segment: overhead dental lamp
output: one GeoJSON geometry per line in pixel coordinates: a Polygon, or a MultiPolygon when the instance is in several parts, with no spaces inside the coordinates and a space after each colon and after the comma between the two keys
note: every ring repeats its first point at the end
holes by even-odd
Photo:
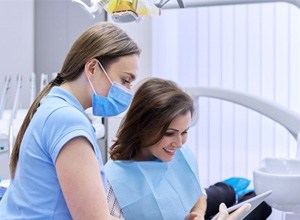
{"type": "Polygon", "coordinates": [[[112,18],[115,22],[124,23],[128,22],[139,21],[142,17],[147,16],[157,16],[161,14],[162,9],[189,8],[199,7],[206,6],[229,5],[240,4],[263,3],[278,2],[286,2],[294,5],[300,9],[300,0],[91,0],[91,6],[89,6],[82,1],[84,0],[71,0],[74,2],[78,3],[94,17],[96,12],[102,12],[104,8],[104,10],[113,17],[112,18]]]}
{"type": "Polygon", "coordinates": [[[124,0],[119,0],[115,6],[115,7],[112,12],[112,17],[114,21],[119,22],[130,22],[138,20],[137,7],[138,0],[132,0],[132,2],[124,0]]]}
{"type": "Polygon", "coordinates": [[[101,13],[104,9],[107,13],[111,15],[112,19],[116,22],[121,23],[126,23],[135,21],[139,21],[144,16],[154,16],[160,14],[160,8],[157,7],[152,0],[91,0],[91,6],[86,5],[82,0],[71,0],[74,2],[78,3],[95,18],[95,13],[101,13]]]}

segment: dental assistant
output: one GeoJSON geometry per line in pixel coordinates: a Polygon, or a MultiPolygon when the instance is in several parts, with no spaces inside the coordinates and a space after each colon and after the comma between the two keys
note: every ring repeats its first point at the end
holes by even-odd
{"type": "Polygon", "coordinates": [[[11,183],[0,204],[0,219],[45,220],[57,220],[80,219],[97,220],[118,219],[110,216],[106,196],[106,178],[103,171],[103,165],[99,148],[93,127],[84,110],[92,106],[94,115],[103,116],[113,116],[125,111],[131,102],[132,96],[130,89],[130,85],[137,75],[140,50],[137,45],[123,30],[112,24],[103,22],[96,24],[88,29],[75,41],[66,57],[60,72],[42,91],[31,106],[18,134],[13,150],[10,163],[11,175],[11,183]]]}

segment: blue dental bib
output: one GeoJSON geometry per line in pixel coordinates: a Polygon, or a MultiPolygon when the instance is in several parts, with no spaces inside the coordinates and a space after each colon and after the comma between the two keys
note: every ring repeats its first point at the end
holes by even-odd
{"type": "Polygon", "coordinates": [[[176,152],[174,159],[170,162],[166,163],[159,160],[153,161],[108,161],[104,168],[108,179],[111,185],[122,210],[126,220],[183,220],[188,213],[202,194],[201,188],[199,182],[197,164],[194,156],[188,147],[186,145],[176,152]]]}

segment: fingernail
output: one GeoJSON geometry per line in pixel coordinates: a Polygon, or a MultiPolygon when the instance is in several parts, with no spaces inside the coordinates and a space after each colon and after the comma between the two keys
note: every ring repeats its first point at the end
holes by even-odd
{"type": "Polygon", "coordinates": [[[221,209],[226,209],[227,208],[225,204],[223,203],[221,203],[220,206],[221,209]]]}
{"type": "Polygon", "coordinates": [[[246,209],[244,210],[249,211],[251,208],[251,204],[246,204],[246,209]]]}

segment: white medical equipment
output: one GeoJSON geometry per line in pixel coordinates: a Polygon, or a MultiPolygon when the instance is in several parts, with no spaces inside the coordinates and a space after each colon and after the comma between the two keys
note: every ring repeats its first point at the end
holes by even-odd
{"type": "Polygon", "coordinates": [[[294,5],[300,9],[300,0],[91,0],[91,6],[89,6],[81,0],[71,0],[77,3],[85,10],[95,19],[95,12],[102,12],[104,8],[110,15],[115,22],[124,23],[138,21],[144,16],[156,16],[160,15],[162,10],[169,9],[174,9],[191,8],[207,6],[215,6],[239,4],[263,3],[274,2],[286,2],[294,5]]]}
{"type": "Polygon", "coordinates": [[[45,86],[49,83],[48,74],[42,73],[40,75],[40,87],[39,92],[41,92],[45,86]]]}
{"type": "MultiPolygon", "coordinates": [[[[13,99],[13,105],[11,109],[5,109],[5,106],[8,99],[8,92],[7,92],[10,88],[11,77],[5,77],[5,81],[2,95],[1,99],[0,114],[1,115],[0,120],[0,163],[1,167],[0,172],[0,176],[2,179],[6,179],[10,177],[9,170],[9,160],[16,137],[25,117],[27,113],[28,109],[23,109],[19,107],[20,101],[20,97],[22,90],[22,86],[23,78],[22,74],[18,74],[16,77],[15,91],[13,99]]],[[[36,82],[35,73],[31,73],[29,80],[30,82],[30,103],[32,103],[36,95],[36,82]]]]}
{"type": "Polygon", "coordinates": [[[185,8],[209,6],[215,6],[241,4],[265,3],[278,2],[286,2],[294,5],[298,7],[300,7],[300,1],[298,0],[164,0],[166,1],[161,0],[159,4],[155,4],[159,7],[161,6],[159,5],[164,5],[160,8],[164,9],[185,8]]]}
{"type": "MultiPolygon", "coordinates": [[[[9,142],[10,154],[11,156],[13,146],[14,144],[14,137],[16,136],[15,131],[15,125],[18,108],[19,100],[20,95],[22,86],[22,76],[23,75],[19,74],[17,76],[17,83],[15,95],[13,106],[11,113],[9,131],[9,142]]],[[[20,122],[21,124],[23,120],[20,120],[20,122]]]]}
{"type": "Polygon", "coordinates": [[[0,118],[1,120],[3,116],[3,112],[5,107],[5,103],[7,98],[7,93],[9,88],[10,80],[11,82],[11,77],[9,76],[5,76],[4,84],[1,95],[0,106],[0,118]]]}
{"type": "Polygon", "coordinates": [[[272,195],[265,199],[271,207],[282,211],[291,213],[289,219],[300,218],[300,187],[299,189],[300,181],[300,115],[274,102],[258,97],[244,93],[222,88],[196,87],[189,87],[185,89],[190,95],[196,99],[199,97],[206,97],[215,98],[235,103],[244,106],[262,114],[277,122],[286,128],[297,141],[297,147],[296,158],[267,158],[262,161],[260,167],[256,170],[253,171],[254,185],[256,193],[260,194],[272,189],[272,195]]]}
{"type": "Polygon", "coordinates": [[[35,73],[31,73],[30,80],[30,86],[31,84],[30,91],[30,103],[34,103],[33,102],[36,96],[36,77],[35,73]]]}
{"type": "MultiPolygon", "coordinates": [[[[0,172],[1,170],[0,175],[2,178],[9,178],[9,167],[8,169],[9,159],[14,140],[14,132],[15,122],[19,100],[20,91],[22,86],[22,78],[21,74],[18,74],[16,79],[17,83],[16,87],[16,91],[12,110],[5,110],[5,103],[7,99],[8,95],[7,93],[8,89],[8,84],[7,80],[5,81],[4,92],[2,95],[1,103],[1,125],[0,129],[1,137],[1,146],[2,150],[0,153],[0,163],[2,164],[6,164],[7,166],[2,166],[0,172]]],[[[10,82],[10,77],[8,81],[10,82]]]]}
{"type": "MultiPolygon", "coordinates": [[[[11,77],[9,76],[5,76],[3,89],[2,90],[1,98],[0,103],[0,164],[6,164],[8,165],[8,159],[9,143],[8,139],[9,129],[9,116],[8,118],[7,113],[5,110],[5,105],[7,98],[8,91],[10,87],[11,77]]],[[[8,174],[8,167],[7,165],[7,169],[1,167],[1,171],[0,175],[3,175],[6,179],[9,175],[8,174]]]]}

